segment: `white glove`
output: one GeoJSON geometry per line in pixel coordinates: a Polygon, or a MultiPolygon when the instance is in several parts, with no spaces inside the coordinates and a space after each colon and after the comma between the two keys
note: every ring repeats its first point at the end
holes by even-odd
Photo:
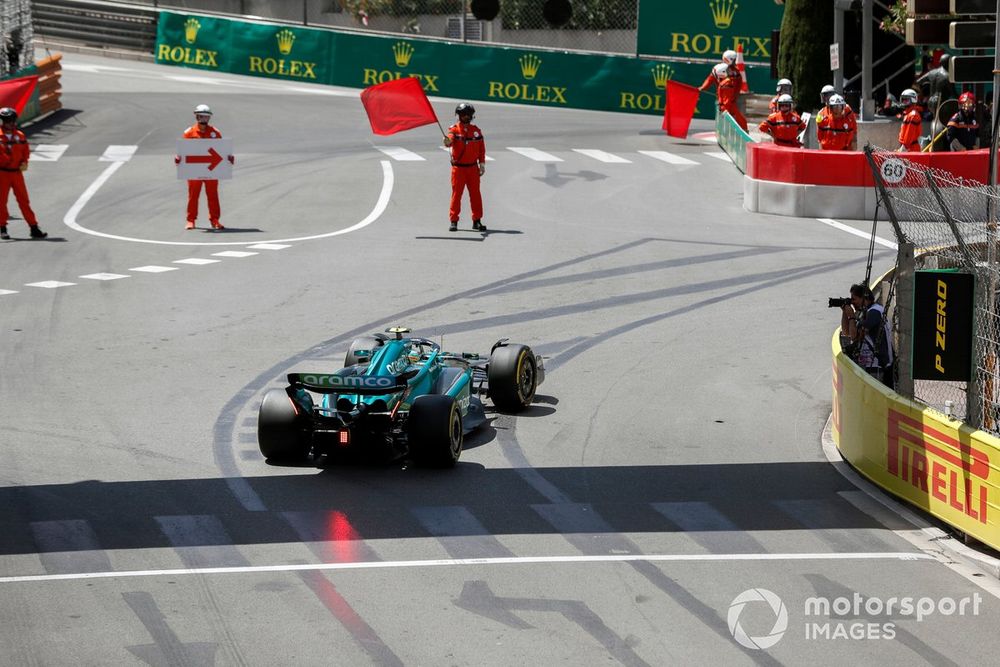
{"type": "Polygon", "coordinates": [[[484,163],[480,163],[479,166],[479,172],[480,176],[484,175],[486,170],[486,166],[484,163]]]}

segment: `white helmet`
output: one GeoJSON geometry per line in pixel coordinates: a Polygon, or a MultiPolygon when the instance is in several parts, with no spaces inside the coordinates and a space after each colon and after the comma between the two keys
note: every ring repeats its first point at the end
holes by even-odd
{"type": "Polygon", "coordinates": [[[792,82],[786,78],[778,80],[777,85],[776,92],[781,93],[786,93],[790,94],[792,90],[792,82]]]}
{"type": "Polygon", "coordinates": [[[202,115],[200,114],[208,115],[212,115],[212,112],[209,106],[205,104],[200,104],[195,107],[194,112],[195,115],[202,115]]]}
{"type": "Polygon", "coordinates": [[[833,85],[827,84],[822,87],[821,92],[821,100],[824,105],[828,104],[829,97],[836,92],[833,85]]]}
{"type": "Polygon", "coordinates": [[[725,63],[730,64],[735,64],[737,60],[737,52],[733,50],[725,50],[722,55],[722,59],[725,63]]]}
{"type": "Polygon", "coordinates": [[[778,96],[777,105],[780,110],[783,105],[788,105],[790,109],[794,102],[792,96],[788,94],[782,94],[778,96]]]}
{"type": "Polygon", "coordinates": [[[719,63],[714,66],[712,72],[716,79],[720,80],[725,79],[728,75],[728,68],[729,66],[724,63],[719,63]]]}
{"type": "Polygon", "coordinates": [[[899,99],[902,104],[908,106],[917,103],[918,96],[915,90],[911,89],[905,89],[901,94],[899,99]]]}
{"type": "Polygon", "coordinates": [[[837,106],[843,107],[847,105],[846,104],[845,98],[841,95],[835,93],[829,96],[828,106],[832,107],[837,106]]]}

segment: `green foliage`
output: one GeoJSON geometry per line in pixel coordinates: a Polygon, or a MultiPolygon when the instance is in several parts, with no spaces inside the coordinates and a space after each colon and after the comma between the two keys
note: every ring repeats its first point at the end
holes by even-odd
{"type": "Polygon", "coordinates": [[[786,0],[781,32],[778,60],[779,77],[790,79],[793,83],[794,96],[798,105],[805,110],[816,109],[819,104],[821,87],[831,81],[829,44],[833,41],[833,3],[828,0],[786,0]]]}
{"type": "MultiPolygon", "coordinates": [[[[577,30],[634,30],[637,26],[637,17],[635,1],[629,0],[627,2],[603,0],[575,0],[572,4],[573,13],[571,19],[560,29],[577,30]]],[[[544,3],[540,0],[503,0],[500,5],[503,29],[552,29],[543,17],[542,8],[544,3]]]]}

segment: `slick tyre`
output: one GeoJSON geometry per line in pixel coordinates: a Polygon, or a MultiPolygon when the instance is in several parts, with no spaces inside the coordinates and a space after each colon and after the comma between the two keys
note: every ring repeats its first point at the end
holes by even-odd
{"type": "Polygon", "coordinates": [[[302,419],[297,413],[287,392],[279,389],[272,389],[266,393],[259,409],[258,422],[258,443],[260,451],[265,458],[274,461],[291,462],[304,460],[308,456],[310,442],[309,433],[303,426],[302,419]]]}
{"type": "Polygon", "coordinates": [[[534,397],[538,381],[538,373],[535,357],[531,349],[523,345],[507,345],[495,349],[491,356],[488,369],[488,378],[489,394],[495,406],[500,410],[506,412],[518,412],[530,405],[534,397]]]}
{"type": "Polygon", "coordinates": [[[368,363],[371,357],[358,357],[357,351],[368,351],[369,355],[374,354],[375,350],[383,345],[383,341],[373,336],[366,336],[357,338],[353,340],[345,357],[344,368],[361,363],[368,363]]]}
{"type": "Polygon", "coordinates": [[[455,466],[461,455],[463,443],[463,429],[461,413],[458,404],[453,397],[439,394],[430,394],[417,397],[411,406],[408,419],[408,437],[411,453],[415,462],[428,467],[446,468],[455,466]]]}

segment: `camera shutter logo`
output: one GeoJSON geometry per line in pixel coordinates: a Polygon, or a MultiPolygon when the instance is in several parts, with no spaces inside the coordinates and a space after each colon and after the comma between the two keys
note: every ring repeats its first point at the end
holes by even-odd
{"type": "Polygon", "coordinates": [[[735,640],[741,645],[747,648],[756,650],[769,648],[778,643],[786,631],[788,624],[788,612],[782,600],[774,593],[766,589],[757,588],[747,590],[739,594],[732,602],[729,608],[727,618],[729,629],[735,640]],[[768,634],[760,636],[749,636],[742,627],[740,620],[746,606],[751,602],[764,602],[769,605],[775,617],[773,626],[768,634]]]}

